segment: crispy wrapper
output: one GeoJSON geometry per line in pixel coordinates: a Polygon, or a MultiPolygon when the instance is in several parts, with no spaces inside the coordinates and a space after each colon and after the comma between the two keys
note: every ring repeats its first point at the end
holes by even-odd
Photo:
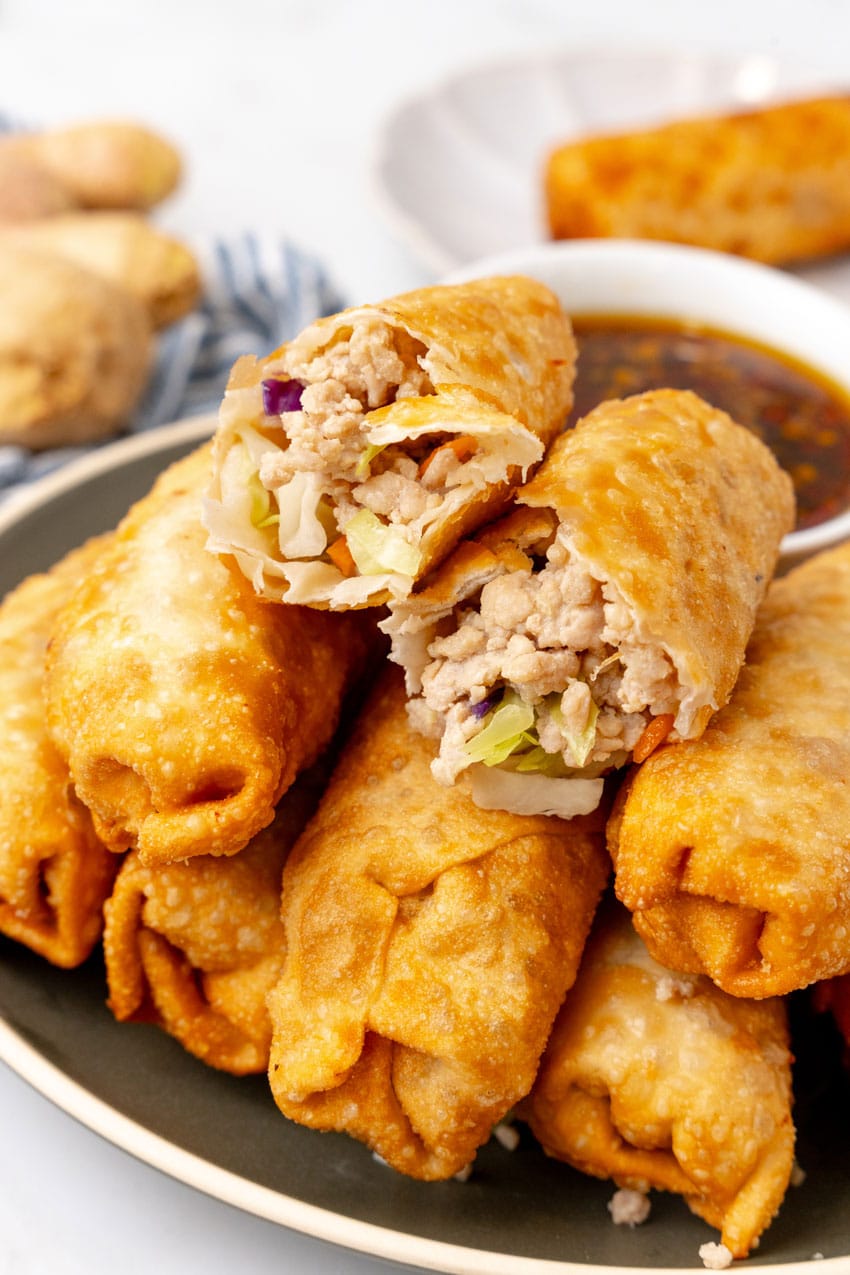
{"type": "Polygon", "coordinates": [[[653,1187],[682,1194],[693,1211],[722,1231],[722,1241],[735,1257],[745,1257],[779,1209],[793,1169],[795,1135],[791,1112],[791,1059],[784,1002],[777,998],[754,1002],[729,997],[704,978],[672,974],[652,960],[623,909],[603,908],[590,938],[576,982],[559,1014],[532,1093],[520,1110],[547,1153],[595,1176],[612,1179],[620,1186],[643,1192],[653,1187]]]}
{"type": "Polygon", "coordinates": [[[792,102],[724,116],[697,118],[629,134],[588,138],[558,147],[549,158],[545,174],[545,195],[551,234],[556,238],[626,237],[675,241],[731,252],[768,263],[790,262],[839,252],[850,245],[850,98],[834,97],[792,102]]]}
{"type": "Polygon", "coordinates": [[[241,850],[273,817],[275,804],[300,771],[314,762],[334,733],[344,693],[363,667],[374,638],[361,617],[332,616],[294,607],[270,607],[257,598],[242,576],[207,550],[199,516],[200,494],[210,472],[208,444],[170,468],[125,518],[110,546],[58,616],[47,662],[48,717],[52,736],[69,765],[79,796],[91,809],[99,836],[115,852],[136,846],[144,864],[168,862],[199,854],[228,855],[241,850]]]}
{"type": "Polygon", "coordinates": [[[426,288],[319,320],[265,360],[243,359],[235,366],[221,410],[213,477],[204,513],[212,549],[232,555],[258,592],[272,599],[338,609],[374,605],[405,594],[469,532],[499,514],[567,418],[571,405],[576,351],[570,323],[553,293],[541,283],[520,276],[426,288]],[[270,401],[268,387],[278,381],[296,391],[284,406],[270,401]]]}
{"type": "Polygon", "coordinates": [[[670,967],[709,975],[718,985],[734,995],[758,997],[784,993],[850,970],[850,793],[847,786],[850,757],[850,544],[811,559],[772,585],[760,613],[734,697],[698,742],[661,750],[628,777],[609,825],[609,843],[617,868],[617,894],[635,914],[635,924],[655,957],[670,967]]]}
{"type": "Polygon", "coordinates": [[[467,1165],[496,1122],[529,1090],[555,1014],[573,978],[609,864],[600,844],[598,818],[571,822],[478,812],[460,787],[444,794],[429,774],[430,747],[407,726],[400,675],[389,671],[365,710],[317,813],[293,850],[284,872],[282,912],[287,946],[283,972],[269,1002],[274,1029],[269,1077],[276,1102],[285,1115],[313,1128],[343,1130],[369,1145],[394,1168],[419,1179],[444,1179],[467,1165]]]}
{"type": "Polygon", "coordinates": [[[281,875],[286,855],[318,801],[323,774],[316,768],[297,781],[280,802],[273,824],[259,833],[243,851],[232,857],[199,856],[179,863],[145,866],[135,850],[127,855],[105,909],[104,948],[110,1007],[117,1020],[154,1022],[175,1037],[190,1052],[209,1065],[236,1074],[266,1071],[272,1030],[265,1000],[279,977],[283,958],[284,933],[280,917],[281,875]]]}
{"type": "MultiPolygon", "coordinates": [[[[422,698],[421,728],[443,736],[437,774],[446,783],[471,762],[462,752],[474,735],[473,707],[505,688],[550,713],[552,697],[586,684],[592,704],[584,749],[565,747],[563,777],[516,773],[516,755],[493,767],[511,774],[484,782],[488,766],[474,766],[476,801],[517,801],[515,808],[571,814],[589,810],[602,793],[598,776],[615,750],[605,741],[618,741],[614,765],[652,749],[655,719],[672,740],[697,737],[732,691],[759,605],[775,566],[782,536],[793,527],[793,487],[767,448],[751,433],[688,391],[661,390],[601,404],[553,444],[533,479],[518,491],[514,512],[459,547],[418,593],[392,604],[384,629],[392,636],[392,658],[405,666],[408,694],[422,698]],[[462,647],[444,644],[453,627],[469,636],[462,647]],[[530,805],[522,789],[532,781],[543,805],[530,805]],[[516,660],[511,642],[524,644],[516,660]]],[[[567,715],[566,699],[554,708],[567,715]]]]}
{"type": "Polygon", "coordinates": [[[101,934],[103,903],[109,892],[119,863],[97,839],[89,813],[74,794],[66,764],[48,737],[42,691],[45,653],[55,614],[104,549],[105,539],[100,538],[71,553],[48,573],[29,577],[0,604],[0,832],[0,931],[61,967],[74,967],[86,959],[101,934]]]}

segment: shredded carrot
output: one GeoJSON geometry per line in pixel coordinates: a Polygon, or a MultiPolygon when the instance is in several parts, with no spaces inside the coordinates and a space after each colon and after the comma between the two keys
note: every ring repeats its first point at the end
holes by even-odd
{"type": "Polygon", "coordinates": [[[672,729],[675,720],[673,714],[661,714],[651,720],[642,733],[633,749],[632,758],[635,763],[643,763],[650,755],[666,738],[672,729]]]}
{"type": "Polygon", "coordinates": [[[327,555],[345,577],[357,576],[358,569],[349,549],[345,535],[340,537],[327,547],[327,555]]]}
{"type": "Polygon", "coordinates": [[[433,450],[421,463],[418,470],[418,477],[422,478],[433,460],[439,453],[449,449],[454,452],[459,461],[463,462],[471,457],[478,450],[478,441],[473,435],[457,435],[433,450]]]}

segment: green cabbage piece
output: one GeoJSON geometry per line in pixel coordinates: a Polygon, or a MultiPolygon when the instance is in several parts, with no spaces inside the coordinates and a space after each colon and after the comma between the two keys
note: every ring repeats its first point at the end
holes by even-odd
{"type": "Polygon", "coordinates": [[[358,460],[355,470],[355,475],[361,479],[365,479],[369,476],[371,461],[390,444],[369,444],[361,454],[358,460]]]}
{"type": "Polygon", "coordinates": [[[560,696],[549,697],[555,701],[548,705],[548,709],[556,724],[562,731],[566,738],[575,763],[578,768],[584,767],[593,749],[596,737],[596,724],[600,709],[591,697],[586,723],[578,735],[567,728],[560,706],[560,696]]]}
{"type": "Polygon", "coordinates": [[[471,762],[480,762],[488,766],[499,765],[524,744],[538,745],[534,724],[535,717],[533,708],[524,702],[516,692],[507,690],[498,707],[485,716],[482,727],[465,745],[465,750],[471,762]]]}
{"type": "Polygon", "coordinates": [[[398,529],[382,523],[372,511],[362,509],[345,524],[344,532],[350,553],[361,575],[376,575],[389,573],[415,577],[419,568],[421,557],[420,551],[409,543],[398,529]]]}

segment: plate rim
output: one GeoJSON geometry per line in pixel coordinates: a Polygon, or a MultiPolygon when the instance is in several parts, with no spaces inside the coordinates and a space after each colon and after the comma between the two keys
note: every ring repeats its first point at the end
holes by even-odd
{"type": "MultiPolygon", "coordinates": [[[[0,1006],[0,1061],[61,1111],[108,1142],[143,1163],[213,1199],[300,1234],[349,1250],[409,1267],[445,1272],[449,1275],[652,1275],[653,1270],[668,1275],[704,1272],[703,1265],[668,1267],[628,1267],[527,1257],[458,1245],[367,1222],[300,1200],[226,1169],[175,1143],[123,1113],[53,1063],[8,1022],[0,1006]]],[[[20,520],[89,479],[138,460],[209,437],[216,417],[206,415],[193,417],[110,443],[13,493],[0,509],[0,536],[20,520]]],[[[757,1266],[758,1275],[812,1275],[810,1260],[757,1266]]],[[[820,1259],[817,1271],[832,1275],[848,1272],[848,1255],[820,1259]]]]}

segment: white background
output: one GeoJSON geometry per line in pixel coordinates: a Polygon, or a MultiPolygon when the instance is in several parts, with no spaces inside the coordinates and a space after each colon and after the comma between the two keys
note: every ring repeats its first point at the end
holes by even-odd
{"type": "MultiPolygon", "coordinates": [[[[375,130],[393,104],[471,63],[552,49],[764,53],[788,60],[800,59],[850,84],[850,3],[838,0],[351,0],[137,0],[0,0],[0,110],[31,124],[63,123],[93,115],[126,115],[143,119],[171,136],[188,159],[185,186],[160,214],[163,224],[188,238],[257,229],[285,235],[318,254],[349,301],[369,300],[429,281],[430,273],[388,230],[371,195],[369,168],[375,130]]],[[[231,1275],[235,1272],[376,1275],[392,1267],[296,1235],[215,1202],[137,1162],[58,1112],[17,1077],[0,1066],[0,1275],[98,1275],[102,1272],[231,1275]]]]}

